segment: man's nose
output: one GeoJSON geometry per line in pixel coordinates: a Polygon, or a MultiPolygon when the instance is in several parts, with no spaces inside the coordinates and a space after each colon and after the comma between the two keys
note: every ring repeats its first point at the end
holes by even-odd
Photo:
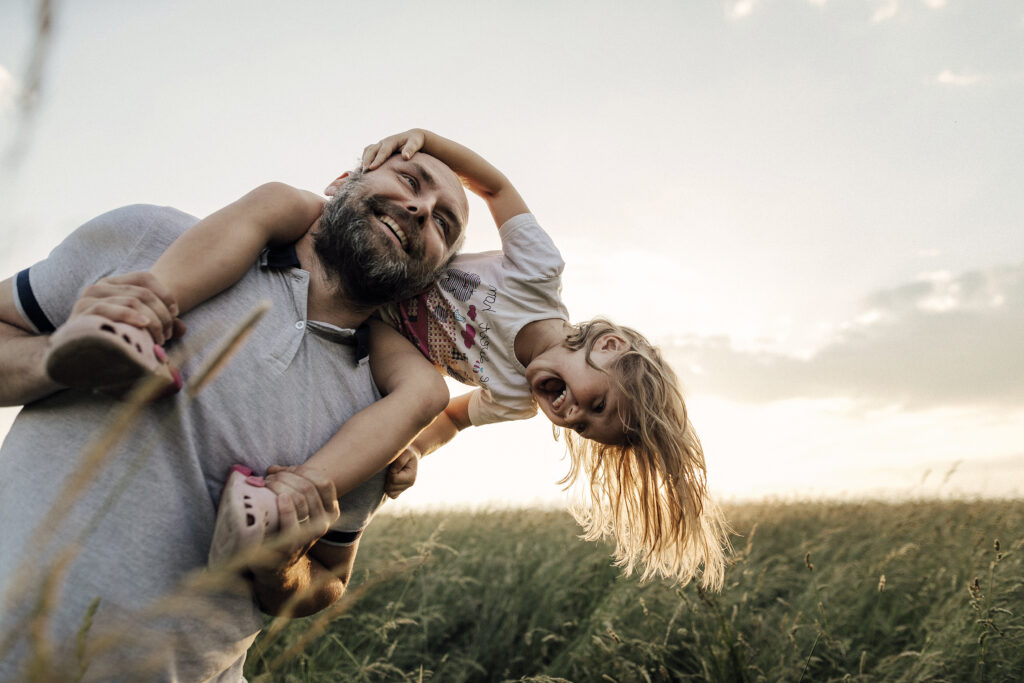
{"type": "Polygon", "coordinates": [[[419,200],[414,201],[406,201],[405,208],[410,215],[414,218],[418,225],[422,227],[429,212],[428,208],[425,203],[419,200]]]}

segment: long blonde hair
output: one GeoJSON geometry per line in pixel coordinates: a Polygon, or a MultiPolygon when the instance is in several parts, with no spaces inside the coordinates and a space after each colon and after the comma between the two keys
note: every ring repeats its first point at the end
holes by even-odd
{"type": "Polygon", "coordinates": [[[595,341],[604,334],[613,333],[625,338],[630,347],[611,364],[608,373],[626,400],[618,401],[620,418],[626,430],[623,444],[609,445],[585,439],[569,429],[555,427],[556,440],[561,429],[571,461],[570,471],[559,483],[568,487],[586,475],[588,500],[571,508],[574,516],[584,530],[585,540],[596,540],[608,536],[615,538],[615,562],[629,574],[640,565],[642,580],[658,575],[685,584],[699,574],[702,587],[715,590],[722,588],[728,546],[728,528],[719,509],[709,497],[703,448],[690,422],[677,377],[657,349],[635,330],[598,318],[575,325],[565,344],[573,351],[584,350],[587,363],[596,368],[590,357],[595,341]]]}

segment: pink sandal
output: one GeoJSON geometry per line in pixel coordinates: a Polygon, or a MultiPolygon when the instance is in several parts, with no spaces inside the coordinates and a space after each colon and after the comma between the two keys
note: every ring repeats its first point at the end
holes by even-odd
{"type": "Polygon", "coordinates": [[[241,551],[260,543],[266,535],[278,530],[277,496],[265,486],[264,477],[252,475],[252,470],[244,465],[232,465],[221,496],[215,527],[208,558],[211,567],[225,563],[241,551]]]}
{"type": "Polygon", "coordinates": [[[133,387],[138,381],[153,376],[160,378],[162,386],[159,396],[176,393],[182,386],[181,373],[167,362],[167,355],[161,346],[154,344],[148,331],[123,323],[113,322],[99,315],[81,315],[62,326],[51,335],[50,346],[45,359],[46,372],[51,379],[67,386],[80,389],[92,389],[120,397],[133,387]]]}

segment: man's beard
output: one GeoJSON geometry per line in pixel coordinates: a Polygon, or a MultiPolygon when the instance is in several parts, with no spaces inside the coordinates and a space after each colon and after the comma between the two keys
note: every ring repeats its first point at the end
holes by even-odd
{"type": "Polygon", "coordinates": [[[313,236],[314,250],[329,280],[338,286],[343,296],[359,306],[373,307],[410,298],[427,288],[442,272],[444,263],[432,269],[424,263],[425,244],[416,221],[405,209],[376,196],[364,197],[361,189],[360,176],[349,179],[324,209],[317,232],[313,236]],[[408,254],[401,250],[377,224],[376,216],[381,214],[392,216],[404,229],[408,245],[408,254]]]}

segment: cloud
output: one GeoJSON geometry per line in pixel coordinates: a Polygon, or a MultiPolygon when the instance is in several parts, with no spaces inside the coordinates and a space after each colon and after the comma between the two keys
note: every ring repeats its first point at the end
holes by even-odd
{"type": "Polygon", "coordinates": [[[948,69],[945,69],[935,77],[935,82],[943,85],[947,85],[957,87],[968,87],[976,84],[984,80],[984,76],[965,71],[958,73],[948,69]]]}
{"type": "Polygon", "coordinates": [[[936,10],[944,8],[947,5],[946,0],[921,0],[922,4],[931,9],[935,9],[936,10]]]}
{"type": "Polygon", "coordinates": [[[831,341],[806,358],[765,351],[737,349],[727,337],[686,339],[665,352],[683,375],[690,390],[716,394],[739,401],[762,402],[800,398],[847,398],[864,407],[899,406],[909,409],[970,405],[1024,406],[1024,263],[954,275],[944,272],[930,273],[902,286],[873,293],[864,301],[864,311],[831,341]]]}

